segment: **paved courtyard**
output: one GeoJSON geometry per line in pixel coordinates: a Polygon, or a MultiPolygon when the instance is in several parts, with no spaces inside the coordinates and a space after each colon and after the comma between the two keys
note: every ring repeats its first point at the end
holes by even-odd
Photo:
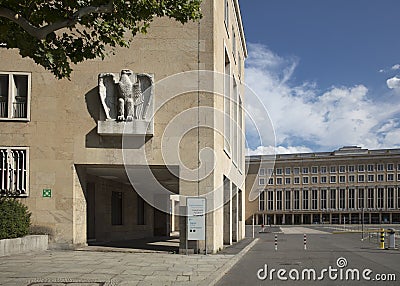
{"type": "Polygon", "coordinates": [[[225,251],[226,254],[208,255],[182,255],[156,252],[140,253],[118,252],[82,251],[57,251],[53,250],[37,253],[31,253],[0,257],[0,285],[13,285],[24,286],[28,285],[43,286],[54,286],[65,285],[72,286],[85,285],[89,286],[126,285],[214,285],[223,274],[229,270],[232,266],[251,246],[251,240],[246,240],[248,242],[238,247],[233,247],[232,251],[225,251]]]}

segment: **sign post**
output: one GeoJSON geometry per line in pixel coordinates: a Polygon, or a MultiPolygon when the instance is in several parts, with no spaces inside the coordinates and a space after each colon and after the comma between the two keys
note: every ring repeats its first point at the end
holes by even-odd
{"type": "MultiPolygon", "coordinates": [[[[206,241],[206,224],[205,220],[206,208],[206,198],[196,197],[188,197],[187,200],[187,241],[190,240],[198,241],[202,240],[206,241]]],[[[206,247],[206,255],[207,253],[207,245],[206,247]]]]}

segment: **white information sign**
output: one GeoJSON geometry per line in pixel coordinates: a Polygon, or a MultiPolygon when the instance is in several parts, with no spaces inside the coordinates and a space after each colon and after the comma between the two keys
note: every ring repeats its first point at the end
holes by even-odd
{"type": "Polygon", "coordinates": [[[187,226],[188,232],[188,240],[205,240],[205,223],[206,203],[206,199],[197,197],[187,197],[187,208],[188,222],[187,226]]]}

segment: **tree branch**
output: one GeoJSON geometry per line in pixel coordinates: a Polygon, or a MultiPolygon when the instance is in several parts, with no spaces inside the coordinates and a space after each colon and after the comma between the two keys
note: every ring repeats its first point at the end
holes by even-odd
{"type": "Polygon", "coordinates": [[[78,23],[81,18],[91,14],[112,13],[113,9],[113,0],[110,0],[107,5],[102,5],[97,7],[93,6],[84,7],[80,9],[73,14],[71,18],[55,22],[42,27],[37,27],[32,24],[28,20],[17,13],[9,9],[4,7],[0,7],[0,17],[6,18],[16,23],[22,28],[29,34],[39,40],[45,39],[47,35],[51,33],[66,27],[71,27],[78,23]]]}
{"type": "Polygon", "coordinates": [[[38,28],[33,25],[27,20],[23,17],[22,17],[17,13],[9,9],[4,7],[0,7],[0,17],[6,18],[16,23],[31,35],[39,39],[38,33],[40,30],[40,28],[38,28]]]}

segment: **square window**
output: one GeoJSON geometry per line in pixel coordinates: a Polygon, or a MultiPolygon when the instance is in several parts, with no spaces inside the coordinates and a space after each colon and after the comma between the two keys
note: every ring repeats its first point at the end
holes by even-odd
{"type": "Polygon", "coordinates": [[[313,176],[312,178],[312,182],[313,184],[317,184],[318,182],[318,177],[317,176],[313,176]]]}
{"type": "Polygon", "coordinates": [[[364,182],[364,179],[365,181],[364,175],[358,175],[358,182],[364,182]]]}
{"type": "Polygon", "coordinates": [[[308,184],[309,182],[309,177],[303,177],[303,184],[308,184]]]}
{"type": "Polygon", "coordinates": [[[365,166],[363,165],[358,165],[358,171],[360,172],[364,172],[365,170],[364,171],[365,166]]]}
{"type": "Polygon", "coordinates": [[[269,185],[273,185],[274,183],[274,179],[273,178],[269,178],[268,183],[269,185]]]}
{"type": "Polygon", "coordinates": [[[336,173],[336,166],[331,166],[330,169],[330,173],[336,173]]]}
{"type": "Polygon", "coordinates": [[[321,174],[323,174],[327,173],[327,167],[323,166],[321,167],[320,168],[321,174]]]}
{"type": "Polygon", "coordinates": [[[291,184],[291,178],[289,177],[290,178],[286,177],[285,180],[285,184],[291,184]]]}
{"type": "Polygon", "coordinates": [[[369,176],[368,174],[368,182],[374,182],[375,178],[374,180],[374,175],[370,174],[369,176]]]}
{"type": "Polygon", "coordinates": [[[288,167],[286,168],[285,169],[285,175],[290,175],[291,173],[291,169],[292,168],[288,167]]]}
{"type": "Polygon", "coordinates": [[[383,182],[384,180],[384,175],[382,174],[378,174],[377,177],[377,181],[379,182],[383,182]]]}
{"type": "Polygon", "coordinates": [[[380,171],[384,171],[384,165],[382,164],[378,164],[377,166],[377,170],[380,171]]]}
{"type": "Polygon", "coordinates": [[[29,106],[31,79],[31,75],[26,73],[0,73],[0,120],[10,119],[17,120],[21,120],[25,121],[29,119],[29,106]]]}
{"type": "Polygon", "coordinates": [[[342,175],[340,176],[339,177],[339,182],[341,183],[345,183],[346,180],[344,179],[347,178],[343,175],[342,175]]]}
{"type": "Polygon", "coordinates": [[[265,178],[259,178],[259,185],[265,185],[265,178]]]}
{"type": "Polygon", "coordinates": [[[261,176],[265,176],[265,168],[260,168],[259,171],[259,175],[261,176]]]}
{"type": "Polygon", "coordinates": [[[326,183],[327,181],[327,177],[325,176],[321,176],[320,180],[321,178],[321,183],[326,183]]]}
{"type": "Polygon", "coordinates": [[[308,174],[308,167],[303,167],[303,174],[308,174]]]}
{"type": "Polygon", "coordinates": [[[312,166],[312,172],[313,174],[317,174],[318,172],[318,167],[314,166],[313,168],[312,166]]]}
{"type": "Polygon", "coordinates": [[[394,174],[387,174],[387,181],[394,181],[394,174]]]}
{"type": "Polygon", "coordinates": [[[350,165],[349,167],[348,165],[348,171],[351,172],[355,172],[355,166],[354,165],[350,165]]]}
{"type": "Polygon", "coordinates": [[[340,173],[344,173],[346,170],[346,166],[339,166],[339,171],[340,173]]]}
{"type": "Polygon", "coordinates": [[[295,169],[294,167],[294,174],[297,175],[300,173],[300,168],[296,167],[295,169]]]}
{"type": "Polygon", "coordinates": [[[276,184],[278,185],[282,185],[282,183],[283,179],[280,177],[278,178],[276,178],[276,184]]]}
{"type": "Polygon", "coordinates": [[[390,163],[388,164],[387,165],[387,171],[393,171],[394,169],[394,164],[390,163]]]}
{"type": "Polygon", "coordinates": [[[351,182],[355,182],[355,176],[353,175],[349,175],[348,177],[348,181],[351,182]]]}
{"type": "Polygon", "coordinates": [[[276,175],[282,175],[282,168],[277,168],[276,171],[276,175]]]}
{"type": "Polygon", "coordinates": [[[330,176],[330,183],[336,183],[336,176],[330,176]]]}
{"type": "Polygon", "coordinates": [[[295,177],[294,180],[294,184],[300,184],[300,178],[299,177],[295,177]]]}
{"type": "Polygon", "coordinates": [[[374,165],[372,164],[368,164],[367,167],[367,171],[369,172],[373,172],[374,170],[374,165]]]}

